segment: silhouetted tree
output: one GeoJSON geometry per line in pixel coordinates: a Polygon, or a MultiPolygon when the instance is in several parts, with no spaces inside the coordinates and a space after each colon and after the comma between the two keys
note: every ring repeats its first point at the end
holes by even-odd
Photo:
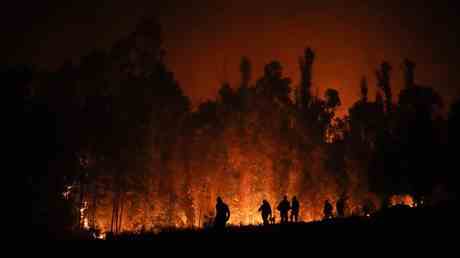
{"type": "Polygon", "coordinates": [[[263,96],[264,96],[273,101],[278,100],[284,103],[290,103],[290,99],[289,95],[291,91],[290,86],[291,81],[289,78],[283,77],[283,69],[279,61],[273,61],[265,66],[264,71],[264,77],[259,80],[256,85],[256,91],[263,96]]]}
{"type": "Polygon", "coordinates": [[[363,77],[361,81],[360,89],[361,91],[361,101],[365,103],[366,102],[368,101],[368,88],[367,81],[366,77],[363,77]]]}
{"type": "Polygon", "coordinates": [[[386,111],[387,113],[391,113],[392,109],[392,92],[390,82],[390,75],[391,67],[388,62],[383,62],[380,67],[380,69],[376,71],[376,75],[378,83],[377,86],[384,92],[385,96],[385,103],[386,111]]]}
{"type": "Polygon", "coordinates": [[[239,87],[249,87],[249,84],[252,78],[252,68],[251,63],[248,57],[242,57],[240,65],[241,81],[241,86],[239,87]]]}
{"type": "Polygon", "coordinates": [[[414,86],[414,71],[416,66],[414,62],[408,59],[405,59],[404,62],[404,71],[405,87],[408,88],[414,86]]]}
{"type": "Polygon", "coordinates": [[[223,83],[223,84],[219,90],[219,98],[222,103],[230,108],[235,108],[236,104],[236,98],[234,90],[232,89],[228,83],[223,83]]]}
{"type": "Polygon", "coordinates": [[[312,75],[312,69],[313,63],[315,59],[315,54],[312,50],[311,48],[306,48],[304,52],[304,56],[299,58],[299,62],[301,75],[300,92],[300,102],[302,106],[307,107],[308,107],[309,103],[311,99],[312,75]]]}
{"type": "Polygon", "coordinates": [[[326,105],[329,110],[331,110],[331,112],[341,105],[341,102],[338,91],[334,89],[327,89],[325,93],[326,105]]]}
{"type": "Polygon", "coordinates": [[[415,67],[415,63],[406,59],[404,62],[405,71],[405,81],[406,87],[400,92],[399,96],[397,113],[395,131],[394,136],[398,142],[401,157],[405,157],[405,162],[399,169],[401,172],[414,187],[414,191],[421,195],[427,194],[431,189],[432,185],[436,180],[434,171],[440,168],[443,163],[440,156],[442,145],[440,135],[443,134],[439,130],[442,125],[438,125],[440,120],[436,116],[436,111],[442,107],[441,97],[431,88],[417,85],[414,73],[415,67]]]}
{"type": "MultiPolygon", "coordinates": [[[[448,167],[452,168],[458,165],[458,162],[456,152],[452,151],[459,147],[460,145],[460,99],[457,99],[451,106],[449,111],[448,120],[448,126],[449,148],[451,151],[449,151],[447,157],[449,158],[448,167]]],[[[457,177],[458,177],[457,173],[453,169],[446,168],[446,175],[445,180],[449,189],[455,196],[455,198],[458,203],[458,198],[460,197],[457,177]]]]}

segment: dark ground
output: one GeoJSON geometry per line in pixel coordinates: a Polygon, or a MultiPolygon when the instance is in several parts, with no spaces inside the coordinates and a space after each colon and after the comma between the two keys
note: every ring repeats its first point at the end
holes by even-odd
{"type": "MultiPolygon", "coordinates": [[[[352,217],[307,223],[299,223],[282,225],[278,224],[266,226],[228,226],[224,232],[217,232],[211,229],[189,230],[168,229],[156,234],[152,233],[127,233],[115,236],[108,236],[108,240],[149,240],[159,245],[174,243],[195,243],[199,244],[216,242],[222,244],[228,244],[236,242],[244,244],[261,242],[265,244],[273,243],[278,244],[284,242],[305,244],[313,242],[332,243],[354,243],[363,241],[368,242],[379,242],[390,245],[402,245],[406,243],[420,243],[445,241],[446,244],[456,239],[458,234],[458,224],[459,216],[456,205],[452,203],[447,205],[438,205],[437,207],[411,208],[404,206],[397,206],[380,211],[369,217],[352,217]]],[[[83,234],[69,239],[87,239],[83,234]]],[[[269,248],[268,245],[262,248],[269,248]]]]}

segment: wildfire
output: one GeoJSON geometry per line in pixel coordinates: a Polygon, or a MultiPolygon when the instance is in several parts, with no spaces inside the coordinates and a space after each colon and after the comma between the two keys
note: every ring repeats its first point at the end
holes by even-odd
{"type": "Polygon", "coordinates": [[[390,205],[393,206],[400,205],[404,205],[414,208],[412,207],[416,207],[416,204],[412,196],[408,194],[402,194],[400,195],[392,195],[390,198],[390,205]]]}
{"type": "MultiPolygon", "coordinates": [[[[260,189],[251,189],[251,183],[247,188],[243,188],[240,196],[232,198],[233,192],[214,192],[213,196],[222,196],[224,200],[230,207],[231,213],[229,224],[234,225],[258,225],[262,224],[261,214],[257,211],[263,199],[268,200],[272,208],[272,211],[277,223],[279,222],[279,214],[276,208],[282,196],[269,188],[269,185],[262,185],[260,189]]],[[[162,217],[158,216],[149,221],[142,217],[146,210],[141,209],[137,212],[133,213],[133,217],[125,210],[123,215],[126,218],[123,224],[125,230],[135,230],[141,226],[144,225],[147,230],[153,230],[157,227],[164,227],[173,226],[177,228],[183,228],[192,226],[197,227],[202,227],[211,223],[214,216],[215,197],[200,200],[198,196],[194,198],[194,207],[203,206],[202,211],[195,210],[195,220],[191,224],[189,215],[186,214],[187,207],[177,206],[173,216],[169,222],[161,221],[162,217]]],[[[296,194],[299,199],[301,207],[299,221],[305,222],[318,221],[323,218],[323,208],[324,200],[329,199],[334,204],[339,195],[339,191],[332,189],[328,193],[327,189],[322,194],[310,195],[309,192],[303,194],[299,191],[294,192],[294,188],[291,192],[286,193],[290,198],[296,194]]],[[[101,206],[98,211],[95,226],[107,232],[110,219],[110,213],[107,208],[101,206]]],[[[347,215],[351,215],[356,211],[360,212],[363,204],[362,200],[351,198],[347,204],[347,215]]],[[[88,203],[86,200],[80,209],[80,217],[83,229],[89,229],[88,203]]],[[[394,197],[392,203],[395,205],[401,202],[413,207],[413,199],[409,196],[401,198],[394,197]]],[[[105,233],[94,235],[98,239],[105,239],[105,233]]],[[[161,205],[158,211],[153,210],[155,216],[157,211],[159,215],[164,216],[160,213],[161,205]]],[[[363,213],[362,216],[370,216],[363,213]]]]}
{"type": "Polygon", "coordinates": [[[102,240],[106,238],[106,233],[101,233],[95,238],[102,240]]]}
{"type": "Polygon", "coordinates": [[[106,233],[104,232],[99,232],[101,233],[94,232],[92,235],[94,239],[103,240],[107,239],[106,238],[106,233]]]}
{"type": "MultiPolygon", "coordinates": [[[[252,136],[246,145],[237,144],[240,133],[238,128],[228,128],[220,139],[213,139],[216,144],[210,145],[206,156],[199,152],[190,154],[185,172],[183,163],[170,161],[167,174],[160,174],[154,169],[146,178],[143,192],[134,192],[126,193],[121,201],[118,218],[122,218],[120,227],[124,231],[135,231],[142,227],[152,231],[166,227],[205,227],[211,224],[215,214],[216,197],[220,196],[229,206],[231,213],[229,224],[236,225],[255,225],[263,223],[258,209],[264,199],[270,203],[277,224],[280,218],[276,207],[285,194],[290,199],[295,195],[300,203],[299,221],[307,222],[322,220],[323,216],[324,200],[330,200],[333,205],[345,190],[348,196],[346,215],[366,215],[363,211],[363,206],[369,199],[377,208],[379,204],[377,196],[372,195],[366,188],[366,178],[355,174],[359,167],[351,165],[352,169],[345,175],[332,172],[324,166],[327,155],[327,149],[321,146],[313,148],[307,153],[298,151],[290,145],[272,137],[259,137],[260,131],[249,132],[252,136]],[[347,176],[351,179],[347,185],[343,185],[343,179],[347,176]],[[225,146],[225,150],[217,149],[213,146],[225,146]]],[[[114,216],[113,209],[115,194],[101,183],[100,186],[87,188],[98,192],[97,201],[92,200],[93,193],[86,195],[86,200],[80,208],[81,228],[88,228],[88,205],[91,210],[91,227],[96,227],[106,232],[110,230],[114,216]]],[[[152,167],[156,168],[158,165],[154,159],[152,167]]],[[[213,141],[205,138],[200,141],[213,141]]],[[[104,178],[109,182],[111,178],[104,178]]]]}
{"type": "Polygon", "coordinates": [[[88,202],[86,201],[84,201],[82,207],[80,209],[80,220],[84,229],[89,229],[89,222],[87,214],[88,206],[88,202]]]}

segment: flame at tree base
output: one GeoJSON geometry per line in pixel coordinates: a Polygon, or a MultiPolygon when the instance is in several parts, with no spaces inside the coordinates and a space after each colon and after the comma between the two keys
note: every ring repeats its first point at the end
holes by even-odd
{"type": "Polygon", "coordinates": [[[400,195],[394,195],[390,196],[390,204],[391,206],[402,205],[408,206],[412,208],[413,208],[417,206],[416,203],[411,195],[407,194],[402,194],[400,195]]]}
{"type": "MultiPolygon", "coordinates": [[[[170,190],[167,194],[156,191],[152,191],[143,196],[139,194],[128,192],[124,198],[123,220],[120,229],[124,231],[152,230],[156,228],[167,227],[185,228],[190,227],[201,227],[212,222],[215,212],[215,199],[220,195],[229,206],[231,213],[229,224],[238,225],[253,225],[262,224],[262,219],[258,209],[265,198],[270,203],[277,223],[280,217],[276,207],[285,194],[290,198],[297,196],[301,206],[299,220],[304,222],[317,221],[323,218],[324,201],[329,200],[333,205],[345,190],[348,196],[346,215],[364,215],[363,210],[364,205],[370,203],[375,210],[381,204],[377,196],[362,189],[358,186],[348,185],[346,189],[340,185],[340,177],[329,173],[321,166],[320,162],[312,162],[310,167],[304,168],[300,162],[294,160],[283,177],[273,168],[272,160],[268,157],[248,153],[244,155],[235,150],[229,156],[229,162],[214,173],[201,170],[188,180],[184,177],[178,177],[170,181],[170,190]]],[[[111,231],[112,208],[111,204],[112,194],[109,194],[99,201],[96,213],[95,226],[103,232],[111,231]]],[[[319,149],[309,158],[313,160],[319,158],[324,153],[319,149]]],[[[152,179],[151,189],[162,186],[152,179]]],[[[191,164],[192,168],[201,164],[191,164]]]]}
{"type": "Polygon", "coordinates": [[[195,129],[192,136],[179,137],[176,142],[167,144],[167,156],[153,143],[150,160],[141,166],[148,169],[124,171],[122,194],[115,194],[116,184],[113,176],[100,177],[94,181],[97,201],[91,200],[89,193],[88,200],[94,214],[94,226],[106,232],[114,228],[113,220],[120,221],[116,231],[130,231],[153,230],[163,227],[202,227],[210,223],[214,216],[216,197],[221,196],[231,210],[230,224],[239,225],[262,224],[262,219],[258,209],[264,199],[270,202],[274,214],[279,222],[279,216],[276,207],[285,194],[290,198],[296,196],[300,203],[300,220],[306,222],[322,219],[325,199],[334,204],[345,192],[348,197],[346,215],[365,215],[363,211],[364,204],[375,209],[380,206],[380,198],[369,191],[366,166],[347,156],[343,160],[344,165],[339,169],[331,165],[331,149],[336,145],[319,141],[313,141],[306,127],[296,116],[294,112],[288,112],[286,107],[280,104],[268,102],[255,104],[253,109],[243,113],[223,113],[226,125],[218,130],[214,126],[203,125],[195,129]]]}

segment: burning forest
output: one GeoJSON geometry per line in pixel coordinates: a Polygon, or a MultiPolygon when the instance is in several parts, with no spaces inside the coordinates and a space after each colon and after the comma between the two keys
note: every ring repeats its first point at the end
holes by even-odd
{"type": "MultiPolygon", "coordinates": [[[[201,228],[211,223],[215,215],[215,200],[219,196],[227,203],[231,211],[229,225],[258,225],[263,222],[257,209],[265,198],[274,208],[284,195],[297,197],[300,203],[300,220],[304,222],[323,220],[325,199],[335,204],[341,196],[347,196],[345,216],[368,216],[383,207],[402,205],[413,207],[428,205],[453,198],[448,173],[430,173],[435,169],[443,171],[439,166],[451,157],[441,149],[444,144],[455,141],[452,131],[459,112],[454,105],[447,119],[437,112],[443,107],[442,99],[432,88],[419,85],[415,80],[415,64],[407,59],[404,63],[405,85],[399,94],[392,94],[391,65],[385,61],[376,70],[377,85],[368,85],[366,78],[349,89],[360,92],[361,96],[342,118],[335,114],[341,104],[340,93],[331,87],[321,95],[316,93],[314,65],[321,60],[321,53],[309,48],[298,55],[299,83],[295,84],[283,72],[284,65],[275,60],[265,65],[263,74],[254,74],[250,57],[241,58],[239,85],[222,82],[216,99],[205,101],[193,107],[165,61],[167,54],[162,45],[161,28],[154,20],[144,20],[135,31],[117,42],[108,50],[96,50],[74,62],[64,64],[57,71],[49,72],[28,68],[8,73],[21,87],[28,124],[34,124],[39,121],[51,121],[52,133],[46,125],[36,130],[50,134],[54,144],[52,153],[43,153],[33,159],[47,171],[45,179],[30,178],[36,188],[46,187],[48,194],[43,199],[58,210],[57,216],[69,220],[58,222],[56,227],[72,230],[87,229],[116,233],[159,230],[163,228],[201,228]],[[377,90],[377,96],[368,96],[369,86],[377,90]]],[[[32,136],[26,139],[31,142],[30,157],[41,151],[42,142],[32,136]]]]}

